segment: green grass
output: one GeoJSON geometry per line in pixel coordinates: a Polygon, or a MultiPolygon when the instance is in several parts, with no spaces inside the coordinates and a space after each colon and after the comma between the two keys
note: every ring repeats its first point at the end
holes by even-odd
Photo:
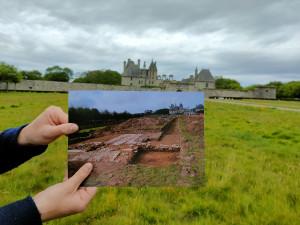
{"type": "Polygon", "coordinates": [[[275,100],[271,100],[273,101],[267,100],[262,100],[248,99],[244,99],[239,101],[247,103],[253,103],[268,106],[283,107],[296,109],[300,109],[300,101],[293,101],[275,100]]]}
{"type": "Polygon", "coordinates": [[[84,129],[82,129],[78,132],[81,133],[89,133],[93,131],[99,130],[105,128],[105,126],[101,126],[99,127],[90,128],[84,129]]]}
{"type": "MultiPolygon", "coordinates": [[[[217,224],[241,224],[278,225],[282,224],[293,225],[299,224],[300,202],[300,114],[296,112],[281,111],[269,108],[261,108],[206,102],[205,126],[206,146],[205,152],[206,158],[206,185],[198,188],[99,188],[97,195],[85,213],[49,222],[46,224],[125,224],[217,224]]],[[[33,159],[16,169],[0,176],[0,205],[11,202],[42,190],[50,185],[61,181],[66,168],[67,144],[66,138],[61,138],[49,146],[46,153],[33,159]]],[[[52,104],[62,106],[66,111],[67,103],[67,94],[39,93],[0,93],[0,130],[29,122],[45,108],[52,104]]]]}

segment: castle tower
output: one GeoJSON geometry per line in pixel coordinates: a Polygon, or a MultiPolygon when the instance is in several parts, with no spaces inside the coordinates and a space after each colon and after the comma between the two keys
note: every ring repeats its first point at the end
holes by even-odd
{"type": "Polygon", "coordinates": [[[138,66],[140,69],[140,59],[138,59],[138,66]]]}
{"type": "Polygon", "coordinates": [[[124,61],[123,64],[123,74],[125,72],[126,66],[126,61],[124,61]]]}
{"type": "Polygon", "coordinates": [[[196,66],[195,71],[195,78],[198,74],[198,68],[196,66]]]}
{"type": "Polygon", "coordinates": [[[152,80],[156,80],[157,78],[157,69],[156,62],[152,62],[154,61],[152,60],[150,65],[149,68],[149,78],[152,80]]]}

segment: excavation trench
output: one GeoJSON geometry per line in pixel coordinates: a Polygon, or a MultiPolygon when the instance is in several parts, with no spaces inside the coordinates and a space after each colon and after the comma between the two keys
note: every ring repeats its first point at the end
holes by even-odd
{"type": "Polygon", "coordinates": [[[156,167],[161,167],[168,166],[174,164],[179,161],[179,152],[165,152],[151,151],[139,150],[134,156],[131,161],[130,163],[133,164],[140,164],[145,166],[156,167]]]}

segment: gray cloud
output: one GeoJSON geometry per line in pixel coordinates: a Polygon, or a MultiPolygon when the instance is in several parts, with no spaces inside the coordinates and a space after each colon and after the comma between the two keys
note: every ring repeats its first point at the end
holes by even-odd
{"type": "Polygon", "coordinates": [[[55,0],[49,1],[30,0],[26,1],[1,1],[0,14],[0,61],[5,61],[26,69],[36,68],[44,70],[47,66],[57,64],[71,67],[77,71],[92,69],[112,68],[121,72],[123,60],[129,57],[135,59],[139,58],[149,61],[153,58],[158,61],[158,68],[160,73],[174,74],[176,78],[180,79],[192,73],[196,65],[205,68],[210,68],[214,75],[221,75],[238,79],[244,84],[277,80],[285,81],[300,78],[300,67],[298,62],[300,57],[300,2],[296,0],[277,1],[271,0],[262,1],[254,0],[249,1],[231,0],[227,1],[161,0],[147,1],[143,0],[135,1],[116,0],[106,1],[92,0],[84,2],[79,0],[59,1],[55,0]]]}

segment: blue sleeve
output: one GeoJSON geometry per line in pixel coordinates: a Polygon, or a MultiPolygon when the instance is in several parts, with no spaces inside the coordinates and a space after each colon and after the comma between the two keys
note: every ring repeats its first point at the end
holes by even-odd
{"type": "Polygon", "coordinates": [[[3,225],[40,225],[42,224],[41,217],[35,204],[32,198],[28,197],[24,199],[10,204],[0,208],[0,224],[3,225]]]}
{"type": "Polygon", "coordinates": [[[21,131],[26,125],[20,127],[8,129],[0,133],[0,155],[1,153],[0,162],[0,174],[10,170],[18,166],[33,157],[42,153],[46,150],[47,146],[47,145],[36,146],[34,145],[29,145],[23,146],[18,144],[17,140],[18,136],[21,131]]]}

